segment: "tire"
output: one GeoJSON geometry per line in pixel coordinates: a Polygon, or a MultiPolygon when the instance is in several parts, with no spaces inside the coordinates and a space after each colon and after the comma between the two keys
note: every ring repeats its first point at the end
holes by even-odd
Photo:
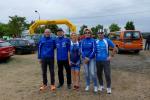
{"type": "Polygon", "coordinates": [[[22,52],[18,50],[17,53],[17,54],[21,55],[22,53],[22,52]]]}
{"type": "Polygon", "coordinates": [[[139,54],[140,50],[135,50],[134,53],[139,54]]]}
{"type": "Polygon", "coordinates": [[[115,48],[117,49],[116,52],[118,54],[122,53],[121,52],[121,50],[117,47],[115,48]]]}

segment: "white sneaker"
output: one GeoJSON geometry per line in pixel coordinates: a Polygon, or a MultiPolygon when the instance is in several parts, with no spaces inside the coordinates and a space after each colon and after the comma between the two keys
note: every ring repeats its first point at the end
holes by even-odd
{"type": "Polygon", "coordinates": [[[98,90],[102,92],[104,90],[104,86],[99,86],[98,90]]]}
{"type": "Polygon", "coordinates": [[[89,91],[89,88],[91,87],[87,86],[86,85],[85,91],[89,91]]]}
{"type": "Polygon", "coordinates": [[[94,92],[98,92],[98,89],[96,85],[94,88],[94,92]]]}
{"type": "Polygon", "coordinates": [[[111,88],[107,88],[107,93],[109,94],[113,93],[111,91],[111,88]]]}

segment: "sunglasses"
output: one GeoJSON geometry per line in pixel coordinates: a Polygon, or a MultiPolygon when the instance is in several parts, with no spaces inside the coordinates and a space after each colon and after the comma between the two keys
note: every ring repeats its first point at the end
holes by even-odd
{"type": "Polygon", "coordinates": [[[85,34],[91,34],[91,32],[85,32],[85,34]]]}
{"type": "Polygon", "coordinates": [[[97,34],[104,34],[101,32],[99,33],[97,34]]]}

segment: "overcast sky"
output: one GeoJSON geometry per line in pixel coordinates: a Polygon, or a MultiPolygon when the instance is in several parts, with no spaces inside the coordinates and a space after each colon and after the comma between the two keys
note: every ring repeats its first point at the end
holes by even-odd
{"type": "Polygon", "coordinates": [[[72,22],[79,27],[84,24],[88,25],[90,27],[99,24],[105,25],[103,26],[107,28],[112,23],[116,23],[123,28],[126,22],[129,20],[134,22],[137,30],[140,30],[145,32],[149,31],[150,33],[150,0],[1,0],[0,5],[0,22],[7,23],[9,19],[8,15],[9,16],[13,16],[15,15],[22,16],[26,17],[28,22],[39,19],[38,18],[38,14],[33,11],[37,10],[40,14],[41,19],[47,19],[51,20],[56,19],[62,19],[67,18],[72,22]]]}

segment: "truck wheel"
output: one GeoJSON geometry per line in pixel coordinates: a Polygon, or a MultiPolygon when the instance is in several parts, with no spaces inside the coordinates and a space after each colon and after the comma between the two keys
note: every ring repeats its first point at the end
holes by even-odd
{"type": "Polygon", "coordinates": [[[138,50],[133,51],[138,54],[140,51],[138,50]]]}
{"type": "Polygon", "coordinates": [[[116,53],[119,54],[121,53],[120,49],[117,47],[116,48],[116,53]]]}

